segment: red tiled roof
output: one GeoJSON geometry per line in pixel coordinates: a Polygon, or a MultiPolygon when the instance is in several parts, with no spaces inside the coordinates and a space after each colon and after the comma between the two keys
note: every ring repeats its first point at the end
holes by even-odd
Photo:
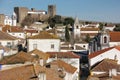
{"type": "Polygon", "coordinates": [[[2,31],[7,32],[7,31],[12,32],[24,32],[23,29],[17,26],[12,27],[10,26],[6,26],[2,28],[2,31]]]}
{"type": "Polygon", "coordinates": [[[36,30],[25,29],[24,31],[27,33],[38,33],[38,31],[36,30]]]}
{"type": "Polygon", "coordinates": [[[40,59],[43,58],[41,59],[47,60],[49,57],[49,55],[37,49],[34,50],[29,52],[31,55],[34,54],[38,55],[40,59]]]}
{"type": "Polygon", "coordinates": [[[41,32],[37,35],[35,35],[28,38],[30,39],[59,39],[58,36],[51,34],[47,33],[49,32],[44,31],[42,32],[41,32]]]}
{"type": "Polygon", "coordinates": [[[46,53],[50,55],[50,58],[55,58],[57,56],[59,58],[79,58],[81,57],[76,54],[72,52],[48,52],[46,53]]]}
{"type": "Polygon", "coordinates": [[[98,34],[99,33],[81,33],[81,36],[85,36],[89,34],[90,36],[94,36],[98,34]]]}
{"type": "Polygon", "coordinates": [[[110,36],[110,42],[120,42],[120,32],[109,32],[110,36]]]}
{"type": "Polygon", "coordinates": [[[109,70],[116,69],[118,71],[120,71],[119,66],[120,68],[120,65],[117,64],[117,60],[107,59],[105,59],[97,65],[91,70],[94,71],[100,71],[109,72],[109,70]]]}
{"type": "Polygon", "coordinates": [[[17,38],[13,36],[12,36],[7,33],[0,31],[0,40],[17,40],[17,38]]]}
{"type": "Polygon", "coordinates": [[[99,31],[99,28],[81,28],[81,31],[99,31]]]}
{"type": "Polygon", "coordinates": [[[90,53],[89,58],[90,59],[95,57],[111,49],[115,47],[109,47],[111,48],[107,48],[93,53],[90,53]]]}
{"type": "Polygon", "coordinates": [[[23,66],[21,66],[9,69],[0,71],[0,80],[38,80],[35,73],[34,68],[35,67],[31,64],[23,66]]]}
{"type": "Polygon", "coordinates": [[[54,60],[56,61],[52,61],[51,64],[52,65],[56,65],[60,68],[64,68],[64,70],[70,73],[73,73],[78,69],[69,64],[61,60],[54,60]]]}
{"type": "Polygon", "coordinates": [[[31,55],[21,51],[21,52],[18,53],[14,55],[4,58],[0,61],[0,64],[12,64],[21,63],[25,63],[26,61],[30,61],[30,62],[34,61],[34,59],[31,55]]]}
{"type": "Polygon", "coordinates": [[[120,46],[116,46],[108,48],[92,53],[90,53],[89,58],[90,59],[95,57],[101,54],[114,48],[118,50],[120,50],[120,46]]]}

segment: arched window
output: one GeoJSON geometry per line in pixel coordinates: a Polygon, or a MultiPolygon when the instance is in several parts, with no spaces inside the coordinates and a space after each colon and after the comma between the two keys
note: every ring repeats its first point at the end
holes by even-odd
{"type": "Polygon", "coordinates": [[[104,39],[104,43],[107,43],[107,37],[105,35],[104,39]]]}
{"type": "Polygon", "coordinates": [[[78,29],[79,28],[77,24],[76,28],[78,29]]]}

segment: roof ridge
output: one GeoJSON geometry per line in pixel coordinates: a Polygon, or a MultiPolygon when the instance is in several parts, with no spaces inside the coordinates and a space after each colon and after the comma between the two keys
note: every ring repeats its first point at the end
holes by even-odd
{"type": "Polygon", "coordinates": [[[90,59],[99,55],[109,50],[115,48],[113,47],[108,47],[110,48],[106,48],[102,50],[92,53],[89,54],[89,59],[90,59]]]}

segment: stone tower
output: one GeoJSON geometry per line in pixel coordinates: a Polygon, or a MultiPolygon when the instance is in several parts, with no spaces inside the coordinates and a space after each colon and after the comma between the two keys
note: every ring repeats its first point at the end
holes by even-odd
{"type": "Polygon", "coordinates": [[[0,25],[4,25],[4,23],[5,15],[4,14],[0,14],[0,25]]]}
{"type": "Polygon", "coordinates": [[[14,11],[17,17],[17,23],[21,23],[23,20],[27,15],[29,9],[25,7],[14,7],[14,11]]]}
{"type": "Polygon", "coordinates": [[[56,14],[56,5],[48,5],[48,13],[49,17],[54,17],[56,14]]]}

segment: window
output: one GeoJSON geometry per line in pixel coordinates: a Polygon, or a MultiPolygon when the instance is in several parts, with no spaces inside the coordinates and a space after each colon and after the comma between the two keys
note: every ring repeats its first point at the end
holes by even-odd
{"type": "Polygon", "coordinates": [[[104,39],[104,43],[107,43],[107,37],[105,35],[104,39]]]}
{"type": "Polygon", "coordinates": [[[51,49],[54,49],[54,44],[51,44],[51,49]]]}
{"type": "Polygon", "coordinates": [[[37,44],[33,44],[33,49],[37,49],[37,44]]]}
{"type": "Polygon", "coordinates": [[[7,47],[10,48],[11,48],[11,43],[9,42],[7,42],[7,47]]]}
{"type": "Polygon", "coordinates": [[[85,45],[82,46],[85,48],[85,45]]]}
{"type": "Polygon", "coordinates": [[[77,29],[80,27],[76,26],[77,29]]]}
{"type": "Polygon", "coordinates": [[[21,34],[18,35],[21,36],[21,34]]]}
{"type": "Polygon", "coordinates": [[[11,43],[9,42],[7,42],[7,45],[11,45],[11,43]]]}

